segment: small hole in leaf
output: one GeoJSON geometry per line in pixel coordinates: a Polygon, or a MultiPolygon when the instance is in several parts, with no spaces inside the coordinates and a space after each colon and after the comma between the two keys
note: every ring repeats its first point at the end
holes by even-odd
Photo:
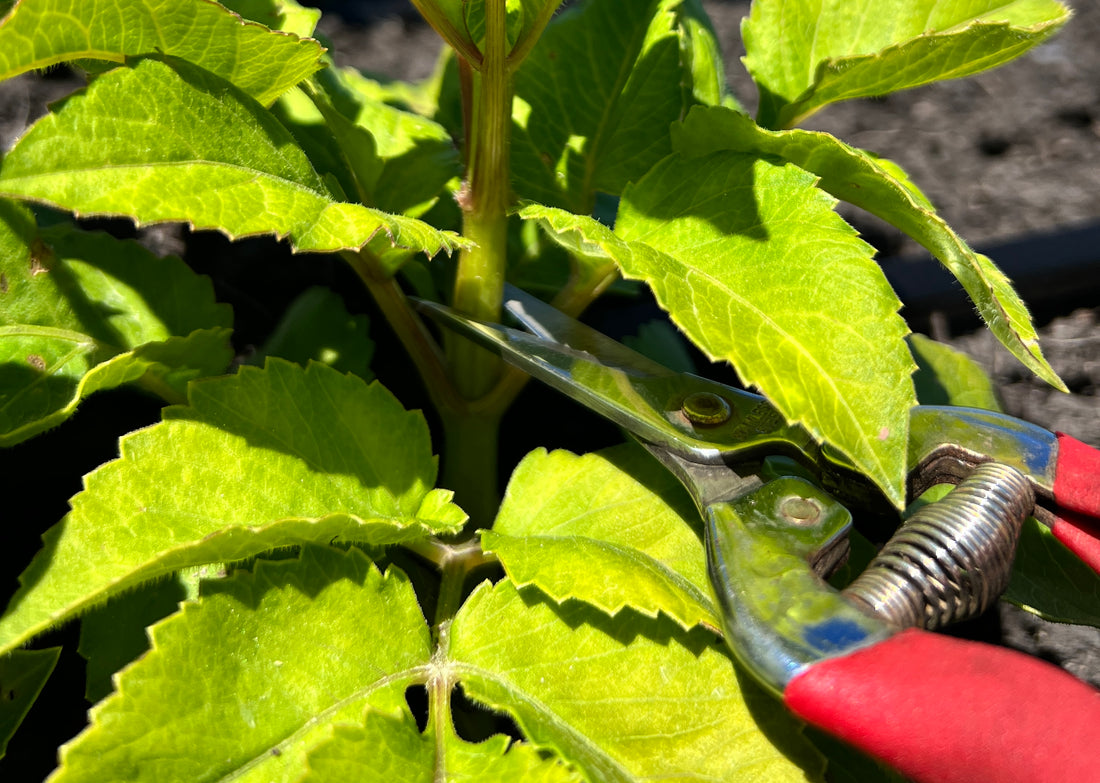
{"type": "Polygon", "coordinates": [[[452,715],[456,733],[463,739],[472,743],[481,742],[496,734],[505,734],[517,739],[523,738],[516,724],[506,715],[492,711],[475,703],[466,697],[461,688],[455,688],[451,696],[452,715]]]}
{"type": "Polygon", "coordinates": [[[408,706],[417,723],[419,729],[422,733],[427,726],[428,712],[428,700],[426,688],[421,685],[414,685],[407,688],[405,692],[405,699],[408,706]]]}

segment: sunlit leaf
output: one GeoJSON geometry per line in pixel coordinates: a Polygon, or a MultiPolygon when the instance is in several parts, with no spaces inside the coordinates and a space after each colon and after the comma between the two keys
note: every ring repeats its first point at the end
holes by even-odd
{"type": "Polygon", "coordinates": [[[239,560],[272,549],[298,544],[339,540],[386,545],[459,529],[466,518],[445,490],[432,489],[437,471],[426,423],[419,412],[407,412],[386,389],[316,363],[304,368],[271,358],[263,370],[245,367],[236,375],[196,382],[190,386],[190,406],[166,408],[163,423],[130,434],[120,441],[121,457],[85,477],[85,490],[71,499],[72,511],[44,536],[45,546],[21,578],[21,586],[0,621],[0,651],[10,649],[35,634],[129,587],[192,565],[239,560]]]}
{"type": "Polygon", "coordinates": [[[305,770],[307,752],[328,739],[335,725],[357,722],[369,707],[393,713],[404,705],[404,689],[429,662],[429,632],[407,578],[394,568],[383,575],[356,549],[345,554],[332,548],[306,548],[299,559],[257,563],[255,571],[203,584],[201,597],[150,630],[152,650],[120,674],[116,693],[90,711],[91,726],[61,750],[56,782],[120,780],[155,783],[232,779],[252,783],[276,783],[297,780],[305,770]]]}
{"type": "Polygon", "coordinates": [[[935,211],[934,207],[896,164],[844,144],[829,134],[797,130],[777,132],[765,131],[745,115],[724,109],[694,109],[683,125],[673,127],[674,148],[686,157],[703,156],[721,150],[778,156],[818,176],[820,187],[836,197],[860,207],[900,228],[934,254],[964,287],[992,332],[1023,364],[1056,388],[1066,388],[1042,355],[1030,315],[1006,276],[986,257],[972,251],[935,211]]]}
{"type": "Polygon", "coordinates": [[[277,96],[321,67],[322,48],[318,42],[271,31],[257,24],[249,24],[211,0],[21,0],[0,25],[0,80],[61,62],[83,59],[104,60],[121,63],[130,57],[157,53],[185,59],[227,80],[264,105],[274,100],[277,96]]]}
{"type": "Polygon", "coordinates": [[[257,22],[271,29],[295,34],[301,37],[308,37],[313,35],[322,12],[318,8],[304,7],[293,0],[219,0],[220,4],[247,20],[257,22]]]}
{"type": "Polygon", "coordinates": [[[802,781],[819,775],[821,763],[781,704],[741,679],[719,640],[702,628],[686,633],[668,619],[647,620],[627,611],[613,618],[578,601],[550,605],[533,590],[518,592],[507,579],[494,587],[484,583],[468,600],[451,627],[448,653],[465,693],[477,701],[511,714],[531,743],[551,749],[594,781],[627,781],[671,779],[802,781]]]}
{"type": "Polygon", "coordinates": [[[856,97],[877,96],[939,80],[967,76],[1010,61],[1052,35],[1069,17],[1069,10],[1058,0],[969,0],[947,3],[929,0],[756,0],[742,30],[746,49],[745,63],[760,89],[759,122],[768,127],[789,127],[826,104],[856,97]]]}
{"type": "Polygon", "coordinates": [[[745,382],[758,386],[788,421],[798,423],[845,454],[857,469],[871,477],[897,506],[903,502],[908,413],[916,399],[909,376],[914,366],[903,338],[908,329],[897,313],[899,303],[866,246],[832,210],[833,200],[816,187],[814,177],[795,167],[740,153],[718,152],[695,158],[672,154],[624,194],[614,233],[591,219],[532,205],[519,212],[524,218],[541,220],[552,231],[577,233],[615,258],[626,277],[646,280],[676,325],[712,359],[730,361],[745,382]]]}
{"type": "Polygon", "coordinates": [[[558,602],[576,598],[613,614],[628,606],[651,617],[662,611],[687,629],[700,622],[716,629],[719,624],[706,572],[705,555],[697,523],[697,511],[670,472],[634,445],[580,457],[564,451],[532,451],[514,471],[493,530],[482,533],[483,548],[498,555],[509,576],[520,586],[533,584],[558,602]]]}
{"type": "Polygon", "coordinates": [[[438,741],[434,730],[421,734],[412,715],[405,709],[398,715],[384,715],[376,711],[369,712],[363,725],[342,725],[335,728],[333,739],[309,754],[309,773],[300,783],[346,783],[350,781],[377,781],[381,783],[435,783],[442,771],[444,779],[469,783],[499,783],[503,781],[522,781],[526,783],[579,783],[583,779],[554,759],[542,758],[539,752],[525,743],[513,743],[510,737],[496,735],[483,742],[475,744],[462,741],[448,728],[442,741],[438,741]]]}
{"type": "Polygon", "coordinates": [[[0,445],[14,444],[69,418],[86,395],[126,383],[136,383],[170,401],[183,401],[189,380],[222,372],[233,357],[228,340],[232,317],[228,306],[216,304],[209,279],[196,275],[177,257],[157,257],[133,241],[119,241],[105,234],[82,232],[63,225],[39,230],[29,209],[0,199],[0,445]]]}
{"type": "Polygon", "coordinates": [[[288,237],[295,250],[330,251],[361,248],[373,239],[381,249],[393,245],[430,254],[459,247],[461,239],[416,220],[392,215],[336,199],[286,129],[257,103],[218,77],[179,60],[149,59],[98,77],[84,94],[69,98],[58,111],[40,120],[4,159],[0,174],[0,194],[44,201],[81,214],[126,215],[140,223],[183,220],[196,228],[218,228],[233,238],[264,233],[288,237]]]}

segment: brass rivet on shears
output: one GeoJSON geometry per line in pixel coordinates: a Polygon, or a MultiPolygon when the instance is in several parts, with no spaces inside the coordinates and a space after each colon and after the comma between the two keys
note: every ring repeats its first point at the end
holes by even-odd
{"type": "Polygon", "coordinates": [[[714,426],[722,424],[728,421],[732,414],[731,408],[728,402],[720,396],[711,392],[697,392],[689,395],[685,398],[681,406],[682,412],[692,424],[700,426],[714,426]]]}
{"type": "Polygon", "coordinates": [[[811,498],[807,498],[796,496],[788,496],[781,501],[779,509],[785,520],[791,524],[803,526],[815,525],[820,518],[821,506],[811,498]]]}

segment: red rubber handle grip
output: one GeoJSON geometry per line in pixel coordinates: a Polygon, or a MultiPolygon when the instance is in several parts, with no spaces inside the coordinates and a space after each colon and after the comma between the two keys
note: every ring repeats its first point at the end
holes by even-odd
{"type": "Polygon", "coordinates": [[[920,783],[972,783],[977,780],[1004,783],[1036,783],[1096,780],[1100,777],[1100,692],[1051,665],[1009,650],[910,629],[879,644],[839,658],[822,661],[795,677],[784,692],[784,701],[797,716],[863,750],[920,783]]]}
{"type": "Polygon", "coordinates": [[[1094,519],[1100,518],[1100,452],[1063,433],[1057,433],[1058,451],[1053,492],[1057,506],[1078,514],[1057,514],[1052,531],[1056,537],[1096,572],[1100,574],[1100,527],[1094,519]]]}

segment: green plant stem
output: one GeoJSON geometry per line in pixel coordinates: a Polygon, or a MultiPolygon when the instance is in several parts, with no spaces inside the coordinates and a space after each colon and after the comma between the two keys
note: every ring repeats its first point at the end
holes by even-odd
{"type": "MultiPolygon", "coordinates": [[[[487,0],[485,5],[486,33],[482,66],[472,80],[472,95],[463,96],[471,107],[467,137],[468,166],[466,182],[460,201],[463,211],[463,233],[477,245],[460,253],[451,305],[459,312],[481,320],[499,321],[506,265],[508,208],[511,200],[509,154],[512,94],[511,76],[506,63],[505,0],[487,0]]],[[[447,341],[448,357],[456,386],[466,399],[478,399],[491,389],[499,373],[500,359],[463,338],[456,338],[447,341]]]]}
{"type": "Polygon", "coordinates": [[[444,445],[442,485],[455,490],[455,500],[469,516],[473,527],[488,527],[495,516],[500,500],[497,478],[499,422],[504,408],[495,406],[480,413],[466,412],[444,416],[444,445]]]}
{"type": "MultiPolygon", "coordinates": [[[[451,306],[463,314],[485,321],[499,321],[506,268],[508,210],[511,199],[509,154],[512,96],[512,83],[507,61],[505,0],[486,0],[484,49],[479,67],[470,80],[463,80],[467,147],[467,177],[459,202],[463,212],[463,235],[477,244],[459,255],[451,306]]],[[[445,485],[455,490],[457,502],[470,514],[473,524],[488,525],[499,502],[497,482],[498,429],[503,407],[491,406],[474,413],[468,408],[443,410],[445,446],[443,476],[445,485]]],[[[491,392],[501,375],[501,359],[463,338],[448,334],[445,342],[448,366],[454,387],[465,400],[474,401],[491,392]]]]}
{"type": "Polygon", "coordinates": [[[412,309],[404,293],[393,277],[382,270],[381,266],[366,250],[357,253],[347,252],[342,255],[364,283],[413,362],[437,410],[441,411],[460,410],[466,405],[455,389],[447,372],[444,355],[421,319],[412,309]]]}

